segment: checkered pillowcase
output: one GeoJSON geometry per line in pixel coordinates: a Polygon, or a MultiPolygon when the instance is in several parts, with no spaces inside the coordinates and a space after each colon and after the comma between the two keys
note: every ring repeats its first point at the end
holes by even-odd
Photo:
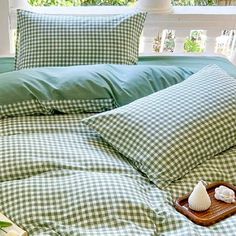
{"type": "Polygon", "coordinates": [[[83,122],[95,130],[110,144],[129,159],[159,187],[163,188],[186,174],[199,164],[236,144],[236,80],[228,75],[216,65],[206,67],[183,82],[148,96],[135,101],[125,106],[92,117],[84,120],[83,122]]]}
{"type": "Polygon", "coordinates": [[[138,59],[139,43],[140,37],[146,16],[146,13],[141,12],[105,17],[89,17],[65,16],[45,15],[22,10],[18,10],[17,15],[17,33],[16,56],[16,70],[27,68],[51,66],[66,66],[86,64],[136,64],[138,59]]]}

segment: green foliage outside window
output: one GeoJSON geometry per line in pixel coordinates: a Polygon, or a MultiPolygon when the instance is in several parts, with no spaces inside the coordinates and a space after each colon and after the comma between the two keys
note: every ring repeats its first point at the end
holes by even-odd
{"type": "Polygon", "coordinates": [[[186,39],[184,46],[184,50],[187,52],[190,52],[199,53],[203,52],[204,49],[203,48],[201,45],[202,37],[202,31],[198,31],[194,30],[196,31],[192,31],[190,37],[186,39]]]}
{"type": "Polygon", "coordinates": [[[199,42],[191,40],[192,39],[187,39],[184,45],[184,50],[187,52],[191,52],[198,53],[203,52],[203,47],[202,49],[199,43],[199,42]]]}
{"type": "MultiPolygon", "coordinates": [[[[200,53],[204,51],[204,47],[202,42],[203,38],[203,32],[200,30],[193,30],[188,38],[186,38],[184,45],[184,51],[187,52],[196,53],[200,53]]],[[[169,30],[166,35],[165,37],[163,51],[166,52],[173,52],[175,47],[175,36],[174,31],[170,30],[169,30]]],[[[162,35],[161,37],[160,34],[154,39],[154,43],[153,48],[155,52],[159,53],[161,49],[161,47],[162,35]]]]}
{"type": "Polygon", "coordinates": [[[174,5],[187,6],[195,6],[193,5],[200,6],[207,6],[218,5],[218,1],[216,0],[172,0],[172,4],[174,5]]]}
{"type": "MultiPolygon", "coordinates": [[[[134,4],[137,0],[28,0],[31,5],[36,6],[80,6],[99,5],[130,5],[134,4]]],[[[225,6],[229,1],[215,0],[172,0],[172,4],[175,5],[186,6],[190,5],[191,6],[195,5],[200,6],[209,6],[223,4],[223,6],[225,1],[225,6]]],[[[234,1],[230,1],[233,4],[234,1]]]]}
{"type": "Polygon", "coordinates": [[[80,6],[99,5],[120,5],[128,5],[132,4],[136,2],[136,0],[29,0],[29,3],[34,6],[80,6]]]}

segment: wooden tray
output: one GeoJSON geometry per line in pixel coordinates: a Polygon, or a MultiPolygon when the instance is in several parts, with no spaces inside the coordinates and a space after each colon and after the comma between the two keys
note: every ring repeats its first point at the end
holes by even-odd
{"type": "Polygon", "coordinates": [[[219,185],[223,185],[230,188],[236,192],[236,186],[234,186],[228,183],[224,182],[216,182],[211,184],[206,187],[208,193],[211,199],[211,206],[208,210],[201,212],[197,212],[190,209],[188,203],[188,198],[191,193],[177,199],[175,203],[175,207],[178,211],[186,216],[195,223],[204,226],[209,226],[226,218],[235,214],[236,212],[236,202],[234,203],[226,203],[215,199],[214,195],[215,191],[215,188],[221,186],[219,185]]]}

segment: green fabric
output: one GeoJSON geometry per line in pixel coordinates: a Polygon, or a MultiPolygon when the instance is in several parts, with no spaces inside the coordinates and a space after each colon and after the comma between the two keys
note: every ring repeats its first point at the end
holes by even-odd
{"type": "Polygon", "coordinates": [[[95,132],[82,124],[80,120],[90,116],[90,114],[62,114],[50,116],[25,116],[1,119],[0,124],[0,171],[1,175],[0,182],[0,188],[5,191],[0,191],[0,212],[6,215],[14,222],[26,230],[30,236],[76,236],[80,235],[87,236],[170,236],[219,236],[223,235],[235,236],[236,214],[210,227],[200,227],[175,210],[173,204],[176,198],[192,190],[195,185],[201,178],[209,183],[223,180],[236,185],[236,146],[199,165],[184,177],[174,182],[166,189],[160,190],[142,173],[136,170],[128,160],[109,145],[95,132]]]}
{"type": "Polygon", "coordinates": [[[223,180],[236,185],[236,146],[198,166],[187,175],[164,190],[159,189],[129,163],[126,158],[118,153],[94,132],[81,124],[80,120],[87,116],[84,114],[40,116],[19,117],[2,119],[0,123],[0,156],[1,160],[0,169],[0,212],[5,214],[14,222],[26,230],[30,236],[235,236],[236,214],[209,227],[203,227],[195,224],[186,217],[174,209],[173,204],[176,198],[192,190],[194,186],[201,178],[209,183],[223,180]]]}
{"type": "MultiPolygon", "coordinates": [[[[205,66],[209,64],[215,64],[219,66],[223,69],[230,75],[236,77],[236,67],[230,62],[227,59],[220,57],[193,56],[152,56],[147,56],[145,57],[140,57],[138,63],[138,64],[143,65],[159,65],[168,66],[173,65],[175,66],[186,67],[195,72],[199,70],[205,66]]],[[[0,58],[0,73],[8,72],[14,70],[14,64],[15,62],[13,57],[9,58],[0,58]]]]}
{"type": "Polygon", "coordinates": [[[14,67],[15,59],[12,57],[0,57],[0,74],[2,73],[14,71],[14,67]]]}
{"type": "Polygon", "coordinates": [[[139,64],[158,65],[173,65],[182,67],[186,67],[190,69],[195,72],[199,71],[201,69],[206,66],[210,64],[215,64],[222,68],[223,69],[230,75],[234,77],[236,77],[236,67],[227,59],[222,57],[210,56],[152,56],[146,57],[141,57],[139,61],[139,64]]]}
{"type": "Polygon", "coordinates": [[[210,65],[205,67],[182,82],[155,93],[113,110],[99,114],[84,120],[83,122],[96,131],[107,142],[118,151],[133,162],[135,166],[160,188],[164,188],[185,175],[198,165],[236,144],[236,79],[230,76],[224,71],[216,65],[210,65]]]}
{"type": "Polygon", "coordinates": [[[0,75],[0,103],[3,107],[2,112],[4,116],[17,114],[17,109],[20,114],[24,114],[23,110],[26,112],[31,111],[31,115],[35,112],[38,114],[49,114],[55,110],[66,113],[73,112],[72,107],[74,103],[74,109],[78,112],[78,105],[83,107],[82,111],[97,112],[113,108],[116,106],[121,106],[182,81],[192,74],[191,70],[170,66],[157,66],[139,65],[135,66],[119,65],[94,65],[92,66],[83,66],[54,68],[50,67],[46,68],[38,68],[4,73],[0,75]],[[106,99],[110,101],[106,107],[103,100],[102,110],[97,108],[93,101],[91,106],[88,101],[106,99]],[[87,101],[87,110],[85,104],[79,104],[72,101],[87,101]],[[65,110],[65,108],[70,105],[71,110],[65,110]],[[62,107],[58,109],[59,101],[62,107]]]}
{"type": "Polygon", "coordinates": [[[136,64],[138,60],[139,42],[146,16],[145,12],[136,12],[112,16],[73,16],[45,15],[22,10],[17,10],[17,17],[16,70],[28,68],[51,66],[66,66],[96,64],[136,64]]]}

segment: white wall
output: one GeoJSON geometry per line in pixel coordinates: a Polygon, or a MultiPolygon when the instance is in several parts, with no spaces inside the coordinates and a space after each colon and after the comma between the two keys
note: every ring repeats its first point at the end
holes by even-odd
{"type": "Polygon", "coordinates": [[[0,0],[0,55],[9,55],[10,53],[10,34],[9,17],[9,1],[7,0],[0,0]]]}

